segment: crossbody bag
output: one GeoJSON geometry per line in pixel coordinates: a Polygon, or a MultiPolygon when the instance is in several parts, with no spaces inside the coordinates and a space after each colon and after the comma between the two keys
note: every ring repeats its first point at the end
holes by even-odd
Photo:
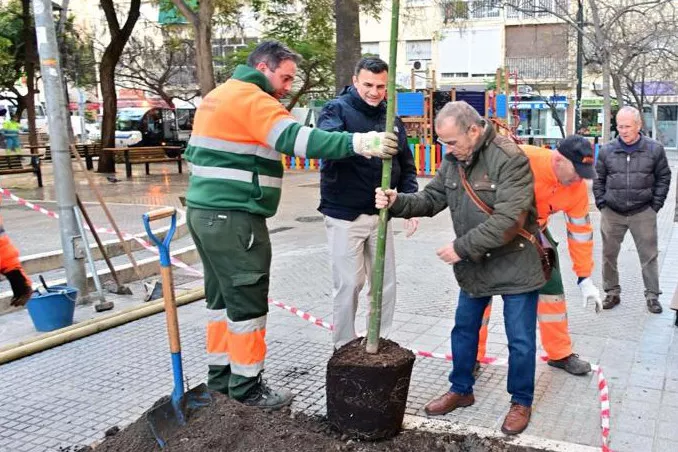
{"type": "MultiPolygon", "coordinates": [[[[517,234],[527,240],[537,249],[540,259],[542,268],[546,281],[550,280],[551,275],[555,260],[555,252],[551,247],[547,248],[543,247],[538,239],[532,234],[523,228],[519,228],[517,234]]],[[[477,207],[488,215],[492,215],[494,210],[484,203],[473,189],[467,179],[465,172],[461,166],[457,166],[463,187],[471,199],[477,207]]]]}

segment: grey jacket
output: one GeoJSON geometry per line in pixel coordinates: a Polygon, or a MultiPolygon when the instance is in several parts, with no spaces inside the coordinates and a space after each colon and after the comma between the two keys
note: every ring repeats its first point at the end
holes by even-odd
{"type": "Polygon", "coordinates": [[[523,227],[533,234],[538,230],[534,193],[533,179],[528,158],[517,145],[506,138],[497,135],[491,127],[487,126],[482,142],[465,164],[447,155],[440,169],[431,181],[422,191],[412,194],[399,194],[390,211],[393,216],[406,218],[432,216],[449,207],[456,236],[454,243],[455,252],[463,259],[454,266],[454,272],[461,288],[473,297],[524,293],[538,289],[545,284],[538,251],[529,241],[517,235],[518,228],[523,227]],[[478,208],[464,190],[458,170],[458,165],[463,165],[469,182],[482,200],[495,211],[489,216],[478,208]]]}
{"type": "Polygon", "coordinates": [[[671,179],[671,173],[663,146],[657,141],[642,135],[638,150],[630,153],[625,152],[618,139],[612,141],[603,146],[600,151],[596,167],[597,177],[593,183],[593,191],[595,198],[596,206],[600,209],[607,207],[620,214],[631,215],[644,210],[650,207],[657,212],[662,208],[669,191],[671,179]]]}

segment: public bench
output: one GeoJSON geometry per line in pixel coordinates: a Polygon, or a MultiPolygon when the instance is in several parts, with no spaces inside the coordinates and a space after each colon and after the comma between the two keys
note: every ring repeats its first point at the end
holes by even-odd
{"type": "MultiPolygon", "coordinates": [[[[81,158],[85,159],[87,170],[93,170],[93,158],[98,157],[101,150],[101,142],[96,143],[80,144],[76,144],[75,147],[81,158]]],[[[48,162],[52,161],[50,145],[41,145],[35,146],[27,145],[26,148],[30,149],[32,153],[44,149],[44,154],[43,161],[48,162]]],[[[73,154],[70,158],[74,158],[73,154]]]]}
{"type": "Polygon", "coordinates": [[[42,176],[40,162],[42,156],[39,154],[17,153],[0,155],[0,175],[9,175],[27,173],[32,173],[36,176],[39,188],[43,186],[42,176]],[[24,164],[24,159],[30,159],[30,163],[24,164]]]}
{"type": "Polygon", "coordinates": [[[178,167],[178,172],[182,174],[182,167],[183,157],[181,153],[182,148],[178,146],[150,146],[148,147],[135,147],[113,148],[105,148],[104,151],[113,152],[118,156],[122,155],[122,161],[125,165],[127,178],[132,178],[132,165],[139,164],[144,164],[146,176],[150,174],[150,163],[176,162],[178,167]],[[171,156],[172,153],[176,153],[176,156],[171,156]]]}

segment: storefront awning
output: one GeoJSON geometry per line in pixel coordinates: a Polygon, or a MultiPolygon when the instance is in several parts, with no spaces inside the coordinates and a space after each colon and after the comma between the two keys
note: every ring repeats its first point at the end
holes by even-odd
{"type": "MultiPolygon", "coordinates": [[[[519,103],[510,102],[509,107],[512,108],[516,107],[520,110],[529,110],[550,109],[550,105],[545,102],[541,101],[531,101],[529,102],[517,102],[519,103]]],[[[566,109],[568,105],[567,100],[562,102],[558,102],[552,103],[557,109],[566,109]]]]}

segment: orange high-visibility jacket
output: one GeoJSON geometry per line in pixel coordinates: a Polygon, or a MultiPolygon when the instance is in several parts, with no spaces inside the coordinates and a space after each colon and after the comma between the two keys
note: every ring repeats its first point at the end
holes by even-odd
{"type": "Polygon", "coordinates": [[[568,249],[573,265],[573,270],[578,277],[590,277],[593,269],[593,229],[590,221],[588,192],[586,184],[583,180],[568,186],[559,183],[551,163],[551,150],[529,145],[520,145],[529,159],[534,178],[535,197],[538,214],[538,221],[542,229],[546,228],[550,214],[561,211],[565,214],[566,220],[568,249]]]}
{"type": "Polygon", "coordinates": [[[0,273],[5,274],[10,271],[15,270],[21,270],[21,264],[19,256],[19,252],[6,234],[1,215],[0,218],[0,273]]]}

